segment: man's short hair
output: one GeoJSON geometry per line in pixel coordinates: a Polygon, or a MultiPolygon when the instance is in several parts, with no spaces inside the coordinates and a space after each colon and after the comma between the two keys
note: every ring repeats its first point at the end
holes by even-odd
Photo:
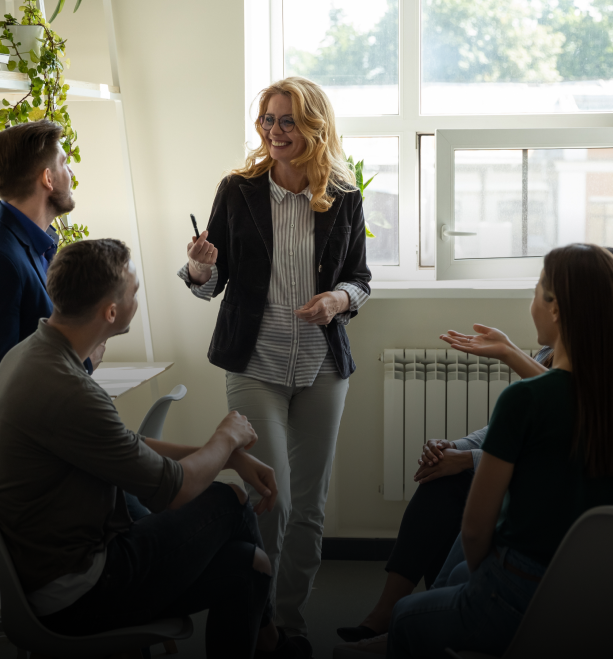
{"type": "Polygon", "coordinates": [[[86,240],[71,244],[62,249],[53,260],[48,270],[47,291],[56,311],[64,318],[79,319],[88,317],[100,303],[107,298],[118,301],[123,297],[127,283],[125,270],[130,260],[130,250],[123,242],[113,239],[102,239],[98,240],[86,240]]]}
{"type": "Polygon", "coordinates": [[[12,199],[22,200],[34,193],[37,177],[47,168],[54,169],[58,153],[57,145],[62,133],[62,126],[46,119],[14,126],[0,132],[0,198],[7,200],[12,199]]]}

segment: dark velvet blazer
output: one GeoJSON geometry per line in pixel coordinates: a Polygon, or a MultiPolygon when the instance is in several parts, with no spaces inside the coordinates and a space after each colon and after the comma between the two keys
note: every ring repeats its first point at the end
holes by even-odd
{"type": "MultiPolygon", "coordinates": [[[[236,175],[225,178],[217,192],[208,226],[208,239],[218,250],[218,280],[213,296],[225,291],[208,354],[210,362],[231,372],[243,372],[247,366],[256,343],[269,289],[274,245],[269,179],[268,173],[249,180],[236,175]]],[[[328,211],[315,214],[315,250],[316,294],[332,290],[340,282],[352,283],[369,294],[371,274],[366,262],[365,227],[361,196],[356,188],[343,192],[334,191],[335,201],[328,211]]],[[[342,378],[346,379],[355,370],[345,326],[334,321],[327,326],[321,326],[342,378]]]]}

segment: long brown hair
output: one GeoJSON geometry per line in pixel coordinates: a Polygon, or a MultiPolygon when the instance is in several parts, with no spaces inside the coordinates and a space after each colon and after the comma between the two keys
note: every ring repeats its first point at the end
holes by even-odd
{"type": "MultiPolygon", "coordinates": [[[[278,93],[287,96],[292,100],[292,118],[306,141],[306,148],[303,154],[291,162],[293,166],[306,166],[306,174],[312,196],[311,207],[315,212],[324,212],[329,209],[334,201],[334,190],[345,190],[355,185],[355,177],[349,168],[344,158],[340,139],[336,131],[334,111],[328,98],[320,86],[306,78],[298,77],[289,77],[271,85],[260,92],[258,116],[266,114],[270,98],[278,93]]],[[[253,178],[268,172],[275,164],[269,153],[259,121],[256,118],[255,126],[262,141],[256,149],[249,152],[244,166],[231,172],[247,178],[253,178]]]]}
{"type": "Polygon", "coordinates": [[[560,336],[571,362],[576,414],[572,450],[575,455],[581,447],[584,456],[587,474],[594,477],[613,476],[613,255],[604,248],[589,244],[572,244],[550,251],[545,258],[543,283],[544,293],[546,301],[556,300],[559,308],[560,336]]]}

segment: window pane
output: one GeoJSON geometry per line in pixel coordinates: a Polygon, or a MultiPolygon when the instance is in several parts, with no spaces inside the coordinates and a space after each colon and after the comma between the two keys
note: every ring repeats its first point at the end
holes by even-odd
{"type": "Polygon", "coordinates": [[[422,39],[421,104],[423,114],[476,114],[571,113],[613,110],[613,11],[610,3],[599,0],[561,0],[537,2],[533,0],[480,0],[421,0],[422,39]]]}
{"type": "Polygon", "coordinates": [[[366,239],[368,265],[398,265],[398,174],[399,146],[397,137],[358,138],[344,138],[343,140],[343,148],[347,156],[352,156],[355,162],[364,160],[363,178],[365,183],[374,176],[373,180],[364,191],[364,214],[369,229],[376,237],[366,239]]]}
{"type": "Polygon", "coordinates": [[[506,257],[542,256],[554,247],[574,242],[591,242],[606,246],[613,246],[613,149],[528,149],[522,150],[459,150],[455,152],[455,230],[475,232],[476,236],[455,238],[455,259],[506,257]]]}
{"type": "Polygon", "coordinates": [[[398,0],[311,0],[306,9],[304,3],[297,0],[284,0],[283,7],[285,76],[300,75],[308,78],[323,86],[339,116],[398,114],[398,0]]]}
{"type": "Polygon", "coordinates": [[[419,159],[420,163],[419,182],[419,190],[420,200],[419,211],[420,249],[420,267],[435,267],[435,259],[436,218],[435,213],[435,139],[433,135],[420,135],[419,140],[419,159]]]}

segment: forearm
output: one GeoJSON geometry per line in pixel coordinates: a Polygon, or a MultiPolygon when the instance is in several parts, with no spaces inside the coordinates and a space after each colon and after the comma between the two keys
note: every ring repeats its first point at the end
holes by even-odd
{"type": "Polygon", "coordinates": [[[193,447],[185,445],[180,445],[149,438],[145,438],[144,441],[147,446],[160,455],[166,457],[170,458],[176,461],[180,461],[184,458],[194,453],[199,450],[199,447],[193,447]]]}
{"type": "Polygon", "coordinates": [[[208,488],[226,464],[231,454],[237,446],[227,435],[216,433],[205,446],[178,460],[183,468],[184,475],[183,484],[179,492],[168,508],[176,509],[191,501],[208,488]]]}
{"type": "Polygon", "coordinates": [[[212,271],[210,266],[206,266],[203,264],[199,264],[200,267],[196,267],[193,260],[189,258],[188,266],[189,276],[192,283],[199,285],[203,285],[207,283],[210,279],[212,275],[212,271]]]}
{"type": "Polygon", "coordinates": [[[491,547],[493,534],[471,534],[462,527],[462,544],[468,567],[471,573],[475,571],[488,554],[491,547]]]}
{"type": "Polygon", "coordinates": [[[333,296],[337,305],[336,313],[344,313],[350,310],[351,302],[350,297],[348,292],[344,290],[339,290],[335,291],[330,291],[329,295],[333,296]]]}
{"type": "Polygon", "coordinates": [[[501,357],[501,361],[505,363],[523,379],[538,376],[548,371],[548,369],[540,364],[516,346],[512,345],[507,348],[501,357]]]}
{"type": "MultiPolygon", "coordinates": [[[[460,450],[459,454],[453,458],[462,470],[474,469],[474,464],[472,452],[469,448],[469,450],[460,450]]],[[[452,446],[455,447],[455,442],[451,442],[452,446]]]]}

